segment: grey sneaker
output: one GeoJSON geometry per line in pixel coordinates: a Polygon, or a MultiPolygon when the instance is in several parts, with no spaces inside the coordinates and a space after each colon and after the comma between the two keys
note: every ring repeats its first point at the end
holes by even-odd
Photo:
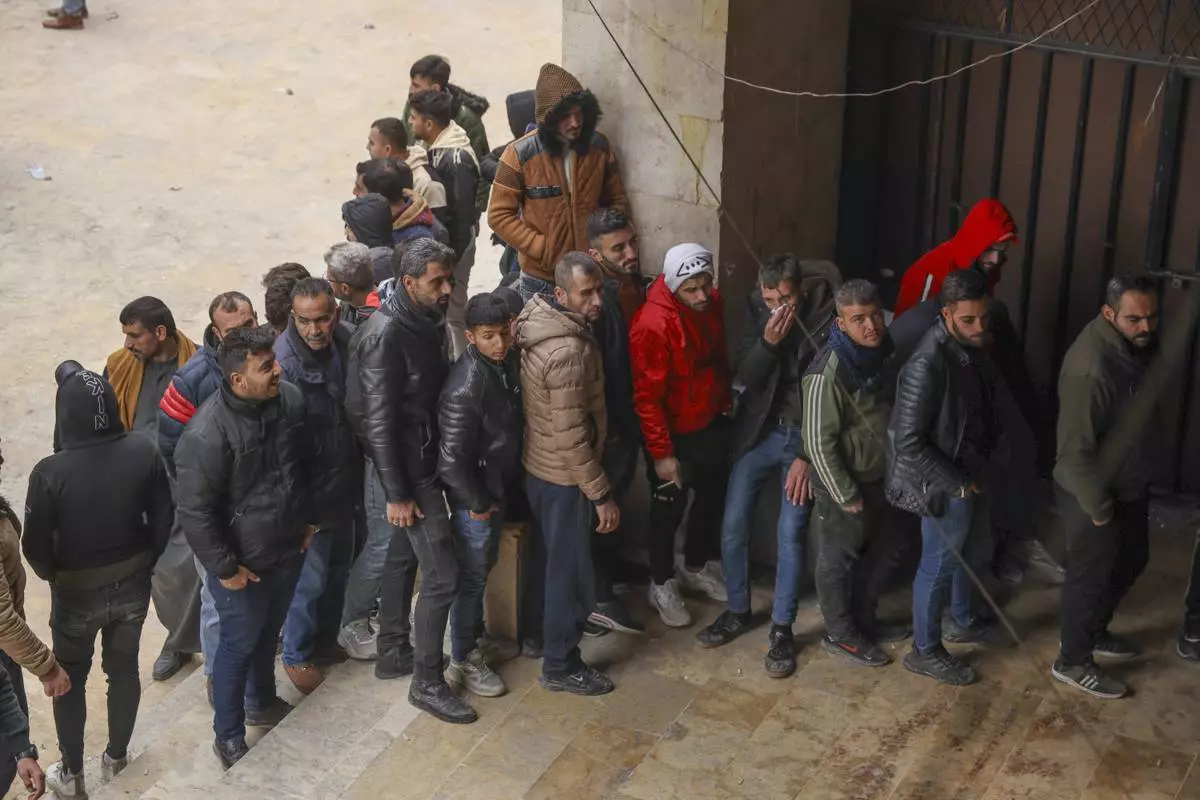
{"type": "Polygon", "coordinates": [[[685,587],[692,591],[703,594],[719,602],[728,602],[728,597],[725,585],[725,579],[722,565],[716,561],[709,561],[700,571],[693,571],[684,565],[679,565],[676,570],[680,580],[685,587]]]}
{"type": "Polygon", "coordinates": [[[1057,659],[1052,666],[1052,676],[1059,681],[1075,687],[1095,697],[1103,699],[1118,699],[1124,696],[1128,690],[1126,684],[1106,674],[1093,662],[1074,667],[1066,667],[1057,659]]]}
{"type": "Polygon", "coordinates": [[[376,632],[371,627],[367,619],[352,622],[342,628],[337,637],[337,642],[351,659],[365,661],[373,661],[378,657],[376,636],[376,632]]]}
{"type": "Polygon", "coordinates": [[[651,582],[649,589],[649,599],[651,606],[657,610],[663,623],[669,627],[686,627],[692,625],[692,619],[685,605],[679,589],[679,581],[673,577],[661,585],[651,582]]]}
{"type": "Polygon", "coordinates": [[[110,781],[122,772],[127,766],[129,762],[128,756],[120,759],[114,759],[109,756],[107,752],[103,752],[101,762],[101,771],[102,781],[106,782],[110,781]]]}
{"type": "Polygon", "coordinates": [[[1065,570],[1044,547],[1043,543],[1037,540],[1031,540],[1026,547],[1026,556],[1028,568],[1043,582],[1053,585],[1062,585],[1065,580],[1065,570]]]}
{"type": "Polygon", "coordinates": [[[484,697],[498,697],[504,695],[507,690],[502,678],[489,668],[479,649],[475,649],[461,662],[451,660],[445,675],[448,682],[463,686],[472,693],[484,697]]]}
{"type": "Polygon", "coordinates": [[[86,789],[84,776],[80,774],[74,774],[67,770],[61,762],[52,763],[45,771],[46,785],[47,790],[51,791],[61,800],[87,800],[88,796],[86,789]]]}

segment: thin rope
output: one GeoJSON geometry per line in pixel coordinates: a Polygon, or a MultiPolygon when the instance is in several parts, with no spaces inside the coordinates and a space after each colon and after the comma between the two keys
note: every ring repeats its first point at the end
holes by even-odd
{"type": "MultiPolygon", "coordinates": [[[[724,80],[768,93],[797,98],[832,99],[873,98],[901,91],[908,88],[926,86],[952,79],[966,72],[998,59],[1002,59],[1037,45],[1041,41],[1053,35],[1098,5],[1102,0],[1093,0],[1091,2],[1060,22],[1029,40],[1002,52],[992,54],[958,68],[951,72],[925,79],[911,80],[895,86],[871,92],[823,92],[786,90],[745,80],[725,73],[666,38],[632,10],[627,3],[624,7],[627,14],[649,33],[670,48],[700,65],[705,69],[724,80]]],[[[589,1],[595,11],[596,6],[589,1]]]]}

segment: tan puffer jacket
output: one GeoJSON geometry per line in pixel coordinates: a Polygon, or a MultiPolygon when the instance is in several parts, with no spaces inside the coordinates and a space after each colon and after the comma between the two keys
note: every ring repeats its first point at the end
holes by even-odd
{"type": "Polygon", "coordinates": [[[556,309],[541,296],[535,296],[524,308],[518,319],[516,341],[521,350],[521,385],[526,423],[523,462],[528,473],[544,481],[562,486],[577,485],[591,501],[604,501],[610,493],[609,481],[601,466],[602,449],[607,435],[607,419],[604,396],[603,366],[598,345],[579,315],[556,309]]]}

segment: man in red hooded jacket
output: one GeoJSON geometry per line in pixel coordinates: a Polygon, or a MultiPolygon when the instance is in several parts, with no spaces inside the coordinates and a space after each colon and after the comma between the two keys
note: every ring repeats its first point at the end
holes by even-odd
{"type": "Polygon", "coordinates": [[[1006,261],[1008,247],[1017,241],[1017,227],[1011,215],[1002,203],[994,199],[982,199],[972,208],[955,236],[927,253],[906,270],[901,280],[900,290],[894,308],[894,314],[897,318],[911,308],[930,298],[937,296],[947,275],[955,270],[973,268],[985,273],[988,280],[988,294],[992,295],[1001,275],[1001,268],[1006,261]]]}
{"type": "Polygon", "coordinates": [[[649,549],[651,577],[650,601],[667,626],[684,627],[692,623],[680,594],[679,583],[723,602],[726,598],[720,555],[720,531],[728,473],[729,419],[726,415],[731,406],[731,384],[720,297],[714,286],[713,254],[699,244],[680,244],[667,252],[662,275],[651,285],[645,305],[635,314],[629,333],[635,404],[645,444],[654,468],[648,476],[651,482],[649,549]],[[685,513],[689,489],[696,493],[689,518],[683,565],[675,576],[674,537],[685,513]]]}

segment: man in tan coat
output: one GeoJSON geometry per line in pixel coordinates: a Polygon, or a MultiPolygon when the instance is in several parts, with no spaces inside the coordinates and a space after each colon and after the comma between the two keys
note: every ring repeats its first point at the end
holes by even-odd
{"type": "Polygon", "coordinates": [[[616,529],[620,514],[601,462],[607,427],[602,357],[590,327],[603,313],[602,278],[595,262],[584,252],[569,252],[555,266],[554,300],[537,295],[525,306],[517,321],[517,342],[521,350],[521,381],[526,427],[523,461],[527,473],[526,490],[538,529],[535,537],[531,608],[543,610],[543,688],[583,695],[604,695],[615,688],[608,677],[582,662],[579,647],[584,625],[596,602],[591,550],[592,529],[603,535],[616,529]],[[544,587],[544,599],[537,589],[544,587]]]}

